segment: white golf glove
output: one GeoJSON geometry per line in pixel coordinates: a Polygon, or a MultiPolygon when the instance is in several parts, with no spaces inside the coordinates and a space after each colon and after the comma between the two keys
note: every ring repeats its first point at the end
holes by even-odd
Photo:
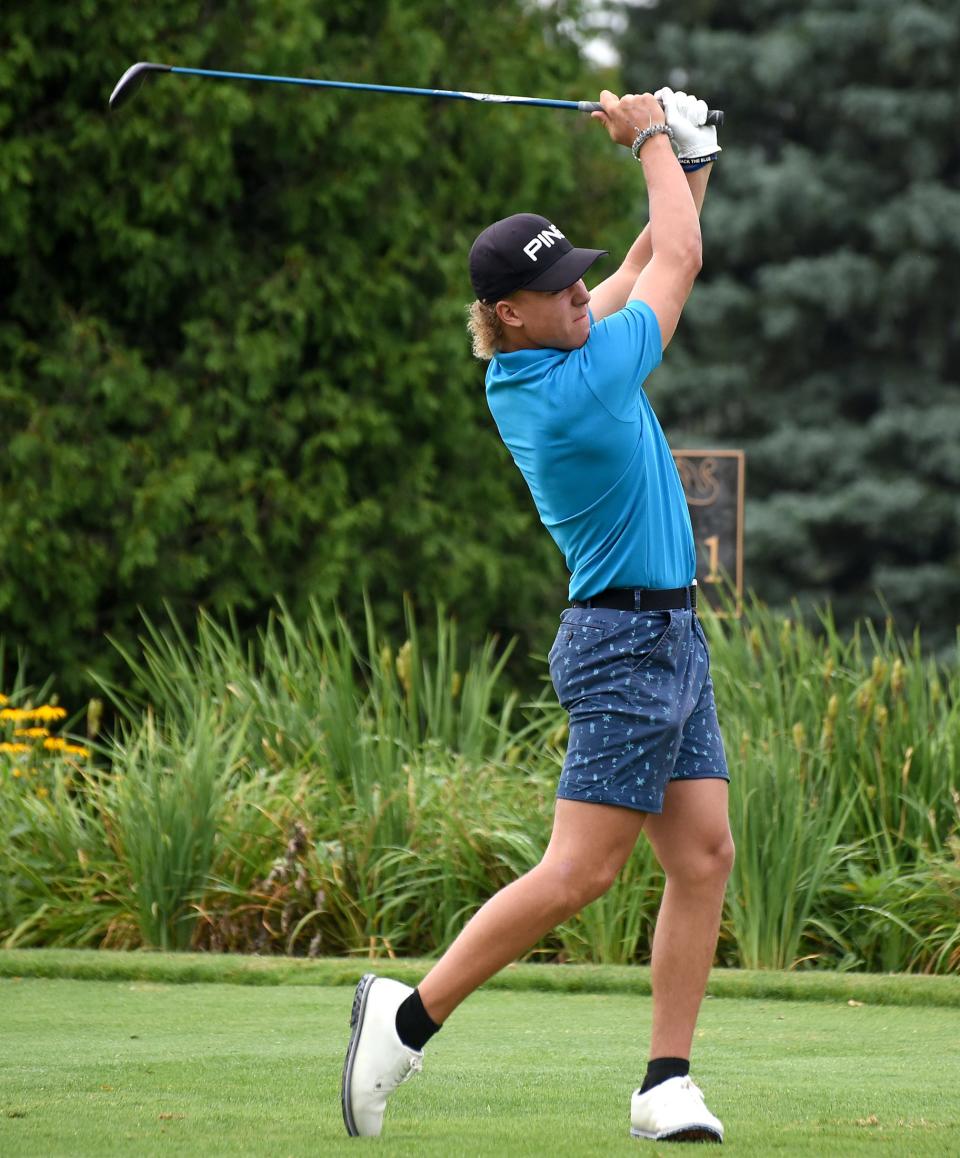
{"type": "Polygon", "coordinates": [[[708,111],[707,103],[691,94],[663,87],[654,94],[664,108],[667,123],[673,131],[678,158],[681,162],[713,155],[721,151],[717,141],[716,126],[705,124],[708,111]]]}

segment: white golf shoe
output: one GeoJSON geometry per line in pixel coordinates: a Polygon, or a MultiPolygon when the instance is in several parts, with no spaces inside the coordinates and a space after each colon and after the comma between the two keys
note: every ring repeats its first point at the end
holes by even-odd
{"type": "Polygon", "coordinates": [[[400,1085],[421,1070],[423,1053],[405,1046],[397,1034],[395,1022],[398,1007],[413,990],[400,982],[366,973],[358,983],[351,1013],[351,1033],[342,1076],[342,1107],[345,1126],[350,1136],[380,1136],[388,1096],[400,1085]]]}
{"type": "Polygon", "coordinates": [[[631,1134],[636,1137],[659,1141],[693,1142],[697,1141],[721,1143],[723,1139],[723,1125],[706,1107],[701,1091],[689,1077],[674,1077],[661,1083],[642,1094],[639,1089],[634,1092],[631,1103],[631,1134]]]}

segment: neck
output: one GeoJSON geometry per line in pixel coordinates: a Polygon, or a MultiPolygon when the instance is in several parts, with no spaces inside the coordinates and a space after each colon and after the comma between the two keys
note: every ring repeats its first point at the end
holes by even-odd
{"type": "Polygon", "coordinates": [[[516,334],[509,332],[504,334],[499,353],[507,353],[525,349],[536,349],[541,348],[538,344],[529,339],[525,334],[516,334]]]}

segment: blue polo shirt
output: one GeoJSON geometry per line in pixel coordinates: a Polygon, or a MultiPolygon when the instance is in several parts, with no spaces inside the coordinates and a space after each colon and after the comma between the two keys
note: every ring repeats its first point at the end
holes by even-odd
{"type": "Polygon", "coordinates": [[[695,547],[687,505],[672,454],[641,384],[662,359],[659,326],[651,307],[636,299],[612,315],[592,324],[587,342],[578,350],[535,349],[496,354],[485,376],[487,400],[499,432],[528,485],[542,521],[562,551],[570,574],[569,598],[586,599],[610,587],[674,588],[691,584],[696,570],[695,547]]]}

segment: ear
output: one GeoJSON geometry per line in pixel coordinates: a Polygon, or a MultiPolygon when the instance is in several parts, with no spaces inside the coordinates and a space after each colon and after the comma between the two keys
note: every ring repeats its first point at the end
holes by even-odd
{"type": "Polygon", "coordinates": [[[496,303],[495,309],[498,317],[502,325],[513,327],[522,327],[524,323],[522,318],[516,309],[516,303],[509,299],[502,299],[496,303]]]}

